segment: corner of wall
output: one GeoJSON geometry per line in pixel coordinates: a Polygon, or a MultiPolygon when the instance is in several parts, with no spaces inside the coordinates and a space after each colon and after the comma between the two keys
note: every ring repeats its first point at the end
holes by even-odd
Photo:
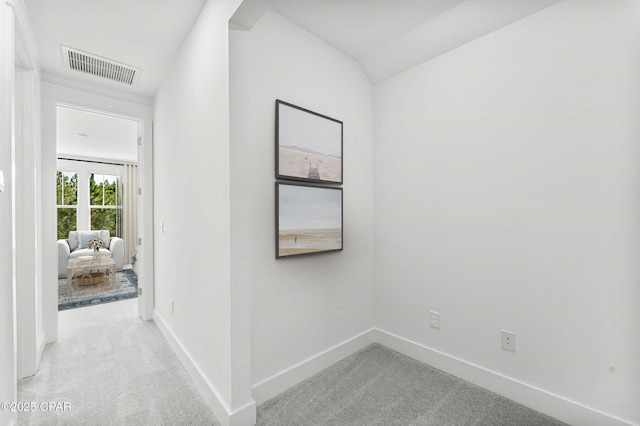
{"type": "Polygon", "coordinates": [[[196,361],[172,330],[161,314],[158,310],[154,310],[154,321],[160,331],[178,358],[192,380],[203,397],[206,403],[222,426],[245,426],[254,425],[256,421],[256,402],[252,399],[238,409],[232,410],[216,388],[206,377],[196,361]]]}
{"type": "Polygon", "coordinates": [[[253,385],[252,390],[253,397],[258,404],[265,402],[306,379],[318,373],[339,361],[374,343],[375,343],[375,330],[372,328],[304,360],[253,385]]]}

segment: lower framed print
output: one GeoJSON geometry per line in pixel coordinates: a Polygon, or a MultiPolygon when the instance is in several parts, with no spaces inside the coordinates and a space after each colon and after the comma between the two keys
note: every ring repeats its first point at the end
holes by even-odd
{"type": "Polygon", "coordinates": [[[325,187],[305,184],[276,182],[276,258],[280,258],[338,251],[343,250],[343,188],[325,187]]]}

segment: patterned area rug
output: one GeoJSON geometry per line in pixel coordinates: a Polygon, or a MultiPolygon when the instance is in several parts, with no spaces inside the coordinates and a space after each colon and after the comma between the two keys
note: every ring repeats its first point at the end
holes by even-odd
{"type": "Polygon", "coordinates": [[[67,278],[60,278],[58,281],[58,310],[60,311],[94,305],[123,300],[137,297],[138,289],[137,276],[134,271],[130,269],[116,272],[116,286],[114,290],[71,296],[67,296],[67,278]]]}

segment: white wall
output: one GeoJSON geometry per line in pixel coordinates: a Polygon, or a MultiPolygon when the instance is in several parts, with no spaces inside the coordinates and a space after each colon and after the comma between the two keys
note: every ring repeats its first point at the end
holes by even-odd
{"type": "MultiPolygon", "coordinates": [[[[244,421],[235,419],[246,415],[255,418],[255,408],[250,394],[248,348],[248,343],[238,349],[232,345],[232,328],[250,313],[235,309],[236,298],[230,283],[229,84],[228,38],[228,20],[238,7],[240,0],[211,1],[207,3],[163,81],[155,100],[154,153],[154,215],[156,227],[155,256],[156,272],[155,319],[173,346],[222,424],[244,421]],[[174,300],[174,313],[170,308],[174,300]],[[163,222],[164,232],[159,231],[163,222]]],[[[249,333],[248,329],[233,334],[234,341],[248,341],[249,333]]]]}
{"type": "MultiPolygon", "coordinates": [[[[559,410],[547,401],[522,398],[523,387],[513,383],[511,397],[575,424],[595,424],[596,412],[640,424],[640,246],[640,78],[640,3],[629,0],[567,0],[379,84],[374,88],[375,146],[376,327],[422,348],[423,357],[446,365],[446,359],[481,370],[486,369],[591,409],[591,417],[559,410]],[[516,332],[517,353],[500,350],[500,329],[516,332]],[[441,312],[441,329],[437,331],[428,327],[428,314],[431,309],[441,312]]],[[[499,376],[485,375],[480,384],[497,389],[499,376]]]]}
{"type": "Polygon", "coordinates": [[[15,199],[16,270],[17,340],[17,369],[18,379],[34,375],[45,346],[44,324],[41,312],[43,293],[42,266],[42,234],[40,204],[37,196],[41,192],[40,175],[41,166],[40,155],[40,127],[39,123],[40,111],[39,72],[26,68],[30,65],[25,60],[15,72],[15,177],[15,193],[21,195],[15,199]]]}
{"type": "MultiPolygon", "coordinates": [[[[15,51],[14,20],[13,10],[9,4],[3,2],[0,6],[0,20],[2,24],[0,32],[0,170],[4,173],[5,185],[5,191],[0,194],[0,402],[7,402],[16,401],[16,385],[17,369],[16,365],[15,278],[15,250],[13,245],[14,205],[13,185],[14,181],[12,173],[14,168],[12,135],[13,121],[12,113],[14,90],[15,51]]],[[[9,425],[16,421],[16,413],[0,410],[0,424],[9,425]]]]}
{"type": "Polygon", "coordinates": [[[359,341],[343,350],[333,348],[364,333],[373,327],[373,197],[372,88],[365,75],[353,60],[274,12],[268,12],[248,31],[231,31],[231,277],[233,287],[249,287],[251,300],[251,368],[255,399],[261,402],[366,343],[359,341]],[[274,159],[275,99],[280,99],[340,120],[344,122],[344,252],[275,260],[275,188],[274,159]]]}

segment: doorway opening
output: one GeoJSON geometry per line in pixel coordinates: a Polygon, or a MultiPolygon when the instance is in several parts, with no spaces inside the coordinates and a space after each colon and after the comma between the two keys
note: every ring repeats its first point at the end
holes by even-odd
{"type": "MultiPolygon", "coordinates": [[[[142,122],[137,119],[69,105],[56,105],[56,112],[56,187],[58,279],[58,312],[62,311],[138,298],[139,281],[138,243],[142,217],[138,210],[139,183],[142,175],[139,159],[142,122]]],[[[142,316],[142,302],[138,300],[138,316],[142,316]]]]}

